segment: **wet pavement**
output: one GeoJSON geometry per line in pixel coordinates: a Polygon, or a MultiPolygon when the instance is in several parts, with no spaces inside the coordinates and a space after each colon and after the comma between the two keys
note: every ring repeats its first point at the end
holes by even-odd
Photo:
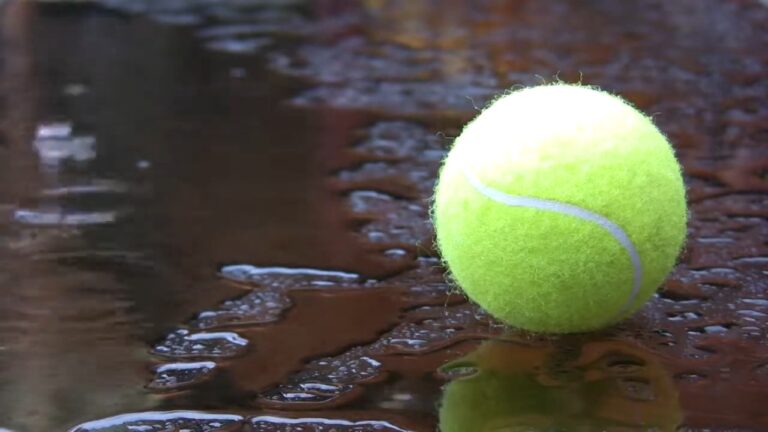
{"type": "Polygon", "coordinates": [[[444,430],[667,430],[754,431],[768,429],[768,242],[768,6],[753,0],[682,0],[673,2],[397,1],[104,1],[52,4],[13,0],[0,4],[0,427],[16,431],[432,431],[440,424],[444,430]],[[433,247],[428,204],[439,163],[462,124],[500,90],[558,80],[596,84],[626,97],[653,118],[673,143],[684,166],[691,210],[688,244],[678,266],[661,291],[644,309],[623,324],[591,334],[549,337],[506,328],[469,303],[447,282],[433,247]]]}

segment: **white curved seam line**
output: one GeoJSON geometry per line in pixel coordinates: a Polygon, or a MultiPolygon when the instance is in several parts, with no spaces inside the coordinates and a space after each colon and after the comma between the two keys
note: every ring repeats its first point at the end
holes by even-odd
{"type": "Polygon", "coordinates": [[[641,289],[643,274],[642,265],[638,251],[624,230],[606,217],[577,206],[557,201],[521,196],[513,196],[492,188],[484,184],[475,176],[467,170],[464,170],[465,177],[474,188],[489,199],[508,206],[532,208],[573,216],[596,224],[608,232],[626,250],[633,267],[633,276],[632,289],[626,302],[616,316],[623,316],[631,308],[641,289]]]}

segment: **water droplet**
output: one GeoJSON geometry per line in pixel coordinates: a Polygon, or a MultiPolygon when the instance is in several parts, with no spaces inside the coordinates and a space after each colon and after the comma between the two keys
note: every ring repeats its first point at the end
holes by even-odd
{"type": "Polygon", "coordinates": [[[753,310],[748,310],[744,309],[746,310],[738,310],[737,313],[741,315],[750,317],[755,318],[761,318],[768,317],[768,314],[761,312],[753,310]]]}
{"type": "Polygon", "coordinates": [[[387,421],[369,420],[350,420],[315,418],[284,418],[272,416],[259,416],[249,419],[248,422],[253,432],[279,432],[283,431],[310,432],[408,432],[409,430],[397,426],[387,421]]]}
{"type": "Polygon", "coordinates": [[[73,160],[79,162],[88,161],[96,157],[95,144],[96,142],[95,137],[88,135],[73,135],[72,123],[67,122],[58,122],[54,123],[39,124],[33,144],[40,157],[42,164],[50,166],[57,166],[66,160],[73,160]]]}
{"type": "Polygon", "coordinates": [[[249,342],[233,332],[207,332],[191,333],[187,330],[183,329],[179,329],[168,335],[164,341],[157,345],[152,351],[156,354],[171,357],[181,358],[208,357],[216,358],[227,357],[232,357],[241,354],[249,342]]]}
{"type": "Polygon", "coordinates": [[[745,303],[757,305],[762,306],[768,306],[768,300],[764,299],[756,299],[752,298],[754,299],[741,299],[740,301],[745,303]]]}
{"type": "Polygon", "coordinates": [[[225,278],[240,282],[246,282],[258,285],[280,288],[310,288],[317,285],[317,281],[328,282],[339,285],[351,284],[357,286],[361,281],[360,275],[342,271],[301,268],[279,267],[260,267],[244,264],[222,266],[220,270],[221,275],[225,278]]]}
{"type": "Polygon", "coordinates": [[[202,21],[201,17],[193,13],[177,12],[168,12],[164,13],[156,12],[150,15],[151,19],[159,23],[168,25],[187,26],[195,25],[201,23],[202,21]]]}
{"type": "Polygon", "coordinates": [[[276,321],[282,312],[290,307],[292,303],[284,292],[277,290],[256,290],[237,299],[224,301],[217,309],[201,312],[190,325],[197,328],[214,328],[232,325],[244,325],[261,324],[276,321]]]}
{"type": "Polygon", "coordinates": [[[36,134],[36,139],[61,138],[66,138],[72,135],[72,124],[69,122],[53,122],[41,124],[37,127],[36,134]]]}
{"type": "Polygon", "coordinates": [[[116,211],[76,212],[53,211],[33,210],[19,209],[14,212],[14,220],[18,223],[27,225],[44,226],[53,226],[57,225],[68,226],[93,225],[115,223],[118,219],[120,213],[116,211]]]}
{"type": "Polygon", "coordinates": [[[64,86],[62,90],[63,93],[68,96],[75,97],[80,96],[88,92],[89,88],[85,84],[79,83],[71,83],[64,86]]]}
{"type": "Polygon", "coordinates": [[[69,432],[106,432],[119,430],[152,432],[189,430],[190,431],[211,432],[229,430],[244,420],[242,416],[227,414],[215,414],[192,411],[169,411],[165,412],[145,412],[124,414],[81,424],[72,428],[69,432]]]}
{"type": "Polygon", "coordinates": [[[117,181],[102,179],[92,179],[86,184],[63,186],[45,189],[41,191],[41,195],[47,197],[61,197],[91,194],[122,194],[130,191],[131,189],[127,184],[117,181]]]}
{"type": "Polygon", "coordinates": [[[136,166],[138,169],[143,170],[149,169],[151,166],[152,165],[150,161],[146,160],[139,160],[138,162],[137,160],[136,166]]]}
{"type": "Polygon", "coordinates": [[[204,380],[210,377],[216,367],[216,363],[209,361],[191,362],[169,363],[161,365],[155,368],[155,377],[148,385],[149,388],[155,390],[175,390],[199,383],[204,380]]]}
{"type": "Polygon", "coordinates": [[[698,382],[706,380],[707,376],[703,374],[699,373],[691,372],[681,373],[675,375],[675,378],[682,381],[691,382],[698,382]]]}
{"type": "Polygon", "coordinates": [[[214,51],[218,51],[235,54],[239,54],[254,53],[268,45],[271,44],[271,40],[267,38],[247,38],[243,39],[233,38],[221,38],[217,39],[213,39],[205,44],[206,48],[214,51]]]}
{"type": "Polygon", "coordinates": [[[676,321],[695,320],[701,318],[703,315],[699,312],[695,312],[690,311],[686,312],[676,312],[667,314],[669,321],[676,321]]]}

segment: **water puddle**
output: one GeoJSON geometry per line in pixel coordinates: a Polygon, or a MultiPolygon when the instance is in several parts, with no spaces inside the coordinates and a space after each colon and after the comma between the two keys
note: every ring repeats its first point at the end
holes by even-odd
{"type": "Polygon", "coordinates": [[[768,9],[756,3],[683,2],[639,6],[609,3],[555,4],[530,1],[473,5],[453,1],[440,8],[408,2],[152,1],[104,0],[90,4],[46,4],[11,0],[1,9],[0,137],[0,285],[6,287],[0,313],[0,426],[13,430],[132,431],[390,431],[577,430],[765,429],[767,306],[766,268],[768,225],[765,136],[767,64],[759,55],[768,9]],[[440,162],[463,123],[500,90],[555,79],[598,84],[623,95],[654,116],[683,161],[691,206],[689,242],[676,270],[649,305],[620,325],[587,335],[548,337],[506,328],[466,300],[450,282],[436,254],[429,215],[431,195],[440,162]]]}

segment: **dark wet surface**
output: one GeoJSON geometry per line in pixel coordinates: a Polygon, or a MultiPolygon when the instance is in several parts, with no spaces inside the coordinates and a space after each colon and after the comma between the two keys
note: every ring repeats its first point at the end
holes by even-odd
{"type": "Polygon", "coordinates": [[[0,426],[16,431],[68,430],[89,431],[431,431],[441,419],[461,428],[461,407],[477,416],[469,430],[526,424],[530,430],[729,430],[766,430],[768,395],[768,102],[768,7],[757,1],[684,0],[672,2],[466,2],[104,1],[102,5],[46,5],[17,0],[0,5],[0,288],[0,426]],[[674,143],[685,168],[691,209],[688,246],[662,293],[622,325],[589,335],[545,337],[503,328],[447,286],[433,250],[427,207],[439,161],[463,122],[498,91],[511,87],[556,79],[596,84],[625,96],[653,117],[674,143]],[[501,414],[493,404],[478,404],[478,396],[505,402],[501,414]]]}

